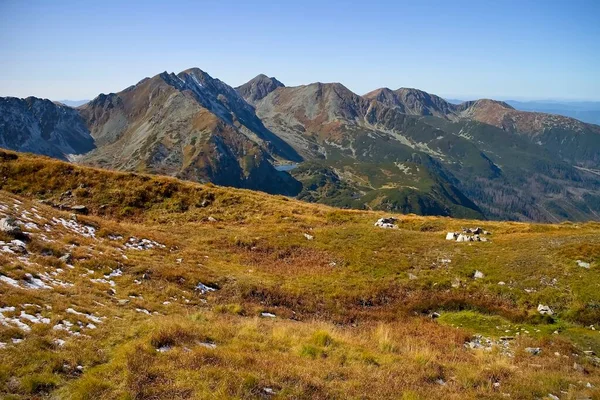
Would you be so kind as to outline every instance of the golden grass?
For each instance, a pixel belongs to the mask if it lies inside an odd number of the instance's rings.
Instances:
[[[50,318],[50,324],[31,324],[31,332],[0,324],[0,342],[8,343],[0,352],[0,395],[18,398],[54,397],[71,399],[204,398],[374,398],[431,399],[501,398],[536,399],[552,393],[562,398],[600,397],[599,368],[583,350],[600,351],[600,337],[587,326],[600,321],[600,223],[550,225],[463,220],[400,215],[398,230],[382,230],[372,225],[383,213],[335,209],[255,192],[195,184],[169,178],[127,174],[73,166],[53,160],[0,151],[0,203],[13,207],[15,199],[22,202],[15,216],[34,207],[53,229],[30,232],[27,263],[8,253],[0,252],[0,273],[21,280],[29,273],[36,277],[62,270],[55,278],[74,285],[41,291],[15,288],[0,282],[0,307],[16,306],[16,311],[3,313],[5,317],[18,317],[21,311]],[[70,213],[37,202],[38,198],[57,204],[85,204],[91,215],[77,217],[78,223],[97,227],[96,239],[84,237],[50,221],[53,216],[70,220]],[[444,241],[445,232],[478,225],[493,232],[491,243],[459,243]],[[463,344],[478,332],[492,338],[513,335],[509,357],[497,348],[490,351],[466,349]],[[150,250],[122,250],[130,236],[154,240],[166,246]],[[536,315],[537,304],[549,304],[558,312],[553,321]],[[51,328],[67,319],[82,336],[71,335]],[[123,275],[111,277],[115,286],[89,279],[102,279],[118,269]],[[200,282],[218,290],[202,294],[194,288]],[[86,312],[102,319],[92,330]],[[70,252],[74,269],[57,258]],[[542,347],[542,353],[535,356],[523,350],[527,347]],[[592,263],[590,270],[576,266],[577,258]],[[427,317],[433,310],[443,314],[437,321]],[[484,279],[472,279],[475,269],[485,273]],[[69,189],[72,196],[60,196]],[[304,232],[315,237],[307,241]]]

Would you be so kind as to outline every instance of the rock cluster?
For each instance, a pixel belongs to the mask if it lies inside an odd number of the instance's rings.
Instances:
[[[397,229],[398,227],[396,224],[397,220],[398,219],[393,217],[389,217],[387,218],[381,218],[375,222],[374,226],[390,229]]]
[[[462,232],[448,232],[446,236],[446,240],[450,240],[460,242],[475,242],[473,241],[482,242],[487,242],[488,240],[487,238],[480,235],[489,235],[492,233],[481,228],[477,227],[478,228],[462,228]]]

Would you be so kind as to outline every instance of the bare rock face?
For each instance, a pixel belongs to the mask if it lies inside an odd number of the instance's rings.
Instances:
[[[7,97],[0,99],[0,147],[16,151],[37,153],[65,160],[72,156],[88,152],[96,146],[84,121],[76,110],[61,104],[33,97],[22,99]]]

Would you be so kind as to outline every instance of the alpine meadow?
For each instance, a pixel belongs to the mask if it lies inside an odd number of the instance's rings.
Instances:
[[[418,4],[380,0],[364,5],[312,1],[278,4],[270,2],[102,2],[93,4],[62,0],[50,3],[5,0],[0,7],[0,173],[0,397],[7,399],[453,399],[600,400],[600,125],[595,124],[600,108],[598,2],[521,2],[434,1]]]

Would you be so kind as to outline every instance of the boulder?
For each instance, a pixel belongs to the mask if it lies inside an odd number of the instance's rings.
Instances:
[[[554,313],[552,309],[548,306],[540,304],[539,304],[537,308],[537,311],[542,315],[547,315],[552,316]]]
[[[590,263],[582,261],[583,260],[576,260],[577,265],[580,267],[588,269],[590,268]]]
[[[399,227],[395,224],[397,221],[397,219],[393,217],[390,217],[386,218],[381,218],[377,221],[375,222],[374,226],[390,229],[396,229]]]
[[[64,262],[66,264],[71,264],[72,262],[72,257],[71,253],[66,253],[66,254],[60,257],[59,260]]]
[[[446,236],[446,240],[456,240],[457,236],[456,233],[452,232],[448,232]]]
[[[473,240],[472,237],[469,236],[464,234],[459,234],[456,240],[458,242],[468,242]]]
[[[21,234],[22,233],[21,229],[17,223],[16,219],[12,217],[5,217],[0,220],[0,231],[1,231],[12,236],[17,236]]]
[[[84,205],[75,205],[70,207],[70,210],[76,213],[81,214],[87,214],[88,212],[88,210],[86,206]]]
[[[541,348],[535,347],[528,347],[524,349],[526,350],[525,351],[533,355],[539,355],[541,352],[542,351]]]

